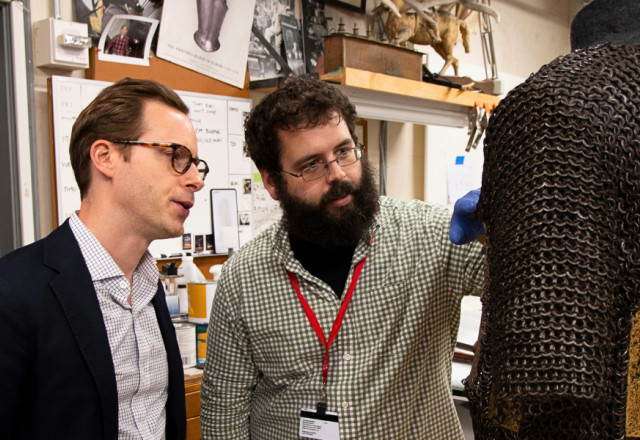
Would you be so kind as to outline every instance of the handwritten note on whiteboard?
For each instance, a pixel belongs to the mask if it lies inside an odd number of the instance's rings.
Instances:
[[[279,203],[272,198],[264,186],[260,174],[257,172],[253,174],[253,192],[252,196],[253,208],[253,233],[257,236],[270,225],[281,217],[282,211]]]

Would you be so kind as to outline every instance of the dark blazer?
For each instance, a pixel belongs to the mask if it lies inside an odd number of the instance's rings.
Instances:
[[[79,247],[67,221],[46,238],[11,253],[0,259],[0,439],[118,439],[118,410],[116,380],[107,335],[95,290]],[[166,350],[169,372],[166,433],[168,439],[184,439],[186,435],[186,418],[183,369],[174,328],[169,315],[161,284],[152,301]]]

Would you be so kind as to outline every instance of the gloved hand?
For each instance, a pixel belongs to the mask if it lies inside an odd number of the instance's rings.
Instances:
[[[485,233],[484,224],[476,218],[474,213],[481,193],[481,188],[471,191],[456,201],[451,221],[449,235],[451,241],[455,244],[460,245],[468,243],[476,239],[480,236]]]

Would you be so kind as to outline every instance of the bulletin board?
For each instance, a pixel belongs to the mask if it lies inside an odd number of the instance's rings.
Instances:
[[[205,181],[205,187],[195,194],[195,205],[185,223],[185,234],[189,234],[189,243],[196,243],[198,239],[206,240],[212,235],[211,188],[236,188],[238,214],[243,216],[243,224],[239,226],[240,246],[252,238],[252,197],[251,193],[252,163],[246,152],[243,126],[245,117],[251,109],[251,99],[176,90],[190,109],[189,115],[197,135],[199,157],[207,162],[211,170]],[[110,82],[58,76],[52,76],[49,86],[52,139],[52,177],[54,220],[58,226],[80,207],[80,196],[71,165],[69,154],[69,141],[73,124],[82,109],[87,106],[104,87],[108,86]],[[183,237],[154,241],[149,248],[152,255],[156,258],[174,257],[183,252]],[[204,253],[214,253],[212,249],[204,249]]]

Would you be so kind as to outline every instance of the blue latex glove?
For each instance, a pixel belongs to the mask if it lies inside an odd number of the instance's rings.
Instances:
[[[451,221],[449,235],[451,241],[455,244],[462,245],[470,242],[476,239],[480,236],[485,233],[484,224],[476,218],[474,213],[479,199],[481,190],[477,189],[471,191],[456,201]]]

